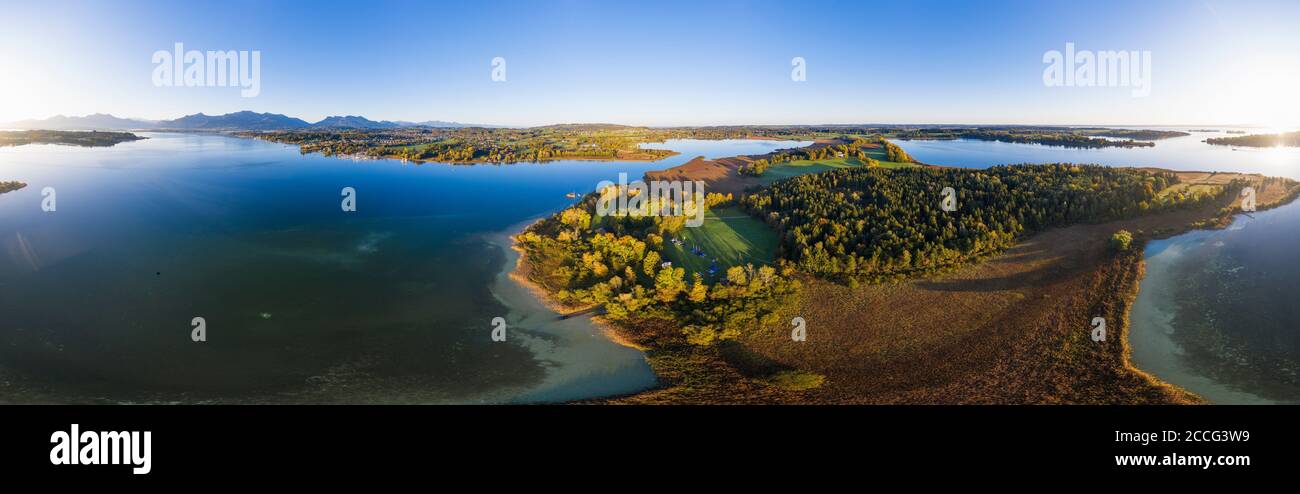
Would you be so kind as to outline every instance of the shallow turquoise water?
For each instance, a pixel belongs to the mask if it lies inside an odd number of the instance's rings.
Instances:
[[[1147,272],[1131,315],[1135,330],[1130,340],[1134,364],[1170,382],[1197,393],[1215,403],[1245,404],[1262,403],[1300,403],[1300,304],[1295,303],[1300,289],[1300,259],[1295,255],[1300,244],[1300,203],[1295,202],[1277,209],[1239,216],[1228,229],[1192,232],[1172,238],[1150,242],[1146,248]]]

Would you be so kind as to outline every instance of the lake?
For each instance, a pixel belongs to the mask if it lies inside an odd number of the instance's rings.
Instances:
[[[1206,138],[1230,136],[1223,132],[1191,132],[1191,136],[1179,137],[1155,141],[1155,147],[1079,149],[1032,144],[1010,143],[964,139],[946,141],[924,140],[899,140],[895,141],[917,160],[925,163],[980,168],[1002,164],[1071,162],[1078,163],[1094,163],[1115,166],[1149,166],[1188,171],[1211,171],[1261,173],[1271,176],[1285,176],[1300,180],[1300,148],[1252,148],[1208,145],[1203,142]],[[1194,129],[1161,127],[1157,130],[1178,130],[1188,132]],[[1249,133],[1273,132],[1265,129],[1248,129]],[[1232,127],[1224,127],[1220,130],[1241,129]]]
[[[1146,270],[1130,319],[1131,360],[1136,366],[1160,378],[1198,394],[1217,404],[1300,403],[1300,305],[1295,303],[1300,286],[1300,216],[1300,201],[1276,209],[1238,217],[1226,230],[1194,231],[1167,239],[1149,242],[1145,250]],[[967,140],[943,141],[898,141],[914,158],[927,163],[981,168],[997,164],[1060,162],[1095,163],[1117,166],[1154,166],[1176,170],[1253,172],[1300,179],[1300,148],[1236,148],[1206,145],[1203,140],[1223,133],[1194,132],[1192,136],[1161,140],[1152,148],[1071,149],[1038,145]]]
[[[550,402],[634,393],[657,382],[641,352],[609,342],[587,318],[560,320],[506,274],[518,258],[507,246],[509,233],[572,202],[564,194],[590,192],[598,182],[674,166],[699,155],[714,158],[807,145],[803,142],[674,140],[644,146],[679,151],[679,155],[652,163],[580,161],[503,165],[408,164],[392,160],[354,160],[300,154],[296,147],[226,136],[148,133],[148,139],[101,149],[43,145],[0,148],[0,180],[23,180],[30,186],[0,198],[0,402],[181,403],[483,403]],[[1229,230],[1193,232],[1147,245],[1147,274],[1132,315],[1133,360],[1138,366],[1219,403],[1295,402],[1299,316],[1291,300],[1300,279],[1300,204],[1238,218]],[[1070,161],[1194,170],[1254,171],[1300,179],[1300,149],[1233,150],[1199,142],[1211,133],[1159,141],[1154,148],[1085,150],[979,141],[899,141],[908,152],[927,163],[980,167],[1001,163]],[[342,212],[340,190],[346,186],[357,190],[357,212]],[[491,342],[491,319],[507,320],[507,342]],[[205,318],[207,342],[190,341],[193,317]],[[56,212],[41,211],[42,188],[55,188]]]
[[[183,403],[485,403],[548,402],[634,393],[657,384],[641,352],[609,342],[586,317],[560,320],[506,275],[518,257],[507,248],[508,235],[572,202],[565,194],[592,191],[598,182],[684,163],[693,153],[654,162],[559,161],[541,164],[483,165],[410,164],[392,160],[355,160],[300,154],[294,146],[216,135],[144,133],[149,139],[103,148],[40,145],[0,148],[0,179],[26,181],[30,186],[0,198],[0,402]],[[771,150],[766,141],[680,141],[685,150],[714,157]],[[507,342],[491,341],[494,317],[507,319]],[[207,342],[191,342],[193,318],[204,318]],[[342,188],[356,189],[356,212],[343,212]],[[42,188],[54,187],[56,211],[42,212]]]
[[[1197,231],[1149,243],[1145,251],[1147,271],[1130,317],[1134,327],[1130,339],[1133,362],[1142,369],[1203,396],[1214,403],[1241,404],[1276,403],[1300,403],[1300,304],[1296,304],[1296,294],[1300,292],[1300,263],[1295,255],[1300,244],[1300,201],[1276,209],[1238,216],[1226,230]]]

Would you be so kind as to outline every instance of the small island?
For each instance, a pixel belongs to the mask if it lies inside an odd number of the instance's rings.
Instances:
[[[303,154],[320,153],[329,156],[345,156],[376,159],[399,159],[417,162],[437,162],[462,164],[485,163],[499,164],[564,160],[597,160],[652,161],[675,155],[674,151],[642,148],[638,145],[643,142],[661,142],[673,134],[652,129],[617,125],[590,124],[586,125],[560,125],[523,129],[495,128],[443,128],[413,127],[374,129],[324,130],[319,129],[236,133],[236,135],[298,146]]]
[[[938,140],[969,139],[1013,143],[1035,144],[1073,148],[1100,148],[1117,147],[1122,148],[1153,147],[1155,140],[1191,135],[1185,132],[1173,131],[1098,128],[1026,127],[927,127],[890,132],[886,135],[894,138],[920,140]]]
[[[27,130],[23,131],[0,131],[0,146],[18,146],[30,144],[46,144],[69,145],[87,147],[106,147],[113,146],[119,143],[140,140],[145,138],[128,132],[72,131],[40,130]]]
[[[1180,131],[1168,131],[1145,129],[1081,129],[1078,131],[1084,135],[1125,139],[1130,139],[1142,141],[1151,141],[1179,137],[1184,137],[1192,134]]]
[[[0,194],[15,191],[24,188],[27,184],[23,182],[19,181],[0,181]]]
[[[1275,147],[1279,146],[1294,147],[1300,147],[1300,131],[1277,134],[1260,134],[1206,139],[1204,142],[1214,145],[1221,145],[1251,147]]]

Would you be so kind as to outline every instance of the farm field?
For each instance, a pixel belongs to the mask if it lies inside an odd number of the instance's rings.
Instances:
[[[771,167],[758,178],[760,182],[765,185],[784,179],[807,174],[824,172],[836,169],[860,167],[866,164],[854,158],[835,158],[824,160],[803,160],[779,163]]]

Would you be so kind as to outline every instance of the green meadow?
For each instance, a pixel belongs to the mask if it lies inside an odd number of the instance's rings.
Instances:
[[[684,267],[689,272],[696,272],[706,275],[711,264],[716,263],[718,277],[722,276],[728,267],[751,263],[757,266],[771,263],[775,257],[778,240],[776,233],[761,221],[747,214],[738,207],[726,207],[707,210],[704,223],[700,227],[682,229],[678,237],[683,242],[680,246],[665,240],[664,255],[677,267]],[[706,256],[701,256],[692,252],[692,247],[698,247]]]
[[[769,168],[759,179],[764,186],[780,180],[797,176],[846,168],[852,168],[866,166],[863,162],[855,158],[835,158],[822,160],[802,160],[779,163]],[[899,168],[915,166],[915,164],[883,161],[883,151],[875,150],[870,150],[869,154],[879,160],[879,166],[883,168]]]
[[[868,149],[867,153],[870,157],[879,161],[879,165],[883,168],[901,168],[919,166],[914,163],[909,163],[888,161],[885,152],[883,148],[877,148],[873,149]]]

